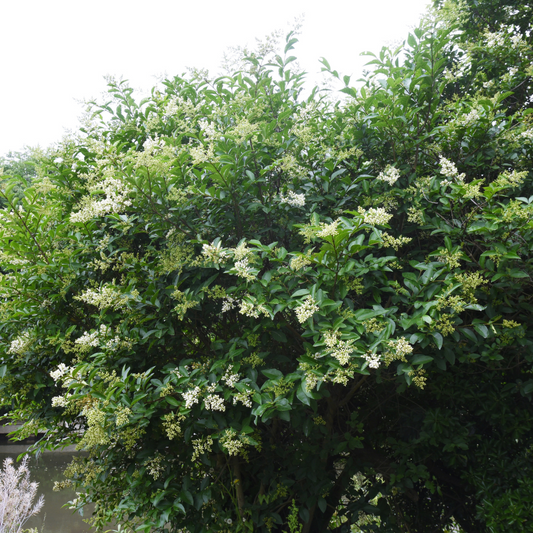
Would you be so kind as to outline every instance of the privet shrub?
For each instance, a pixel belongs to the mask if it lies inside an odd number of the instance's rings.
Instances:
[[[430,532],[458,523],[464,531],[503,531],[502,512],[515,531],[531,531],[531,487],[532,302],[532,128],[530,104],[475,77],[472,56],[458,29],[436,19],[413,31],[403,49],[380,51],[363,86],[354,89],[346,77],[345,100],[336,103],[317,90],[300,98],[304,75],[292,70],[294,36],[289,34],[283,54],[251,54],[244,70],[214,80],[198,76],[170,78],[139,103],[124,81],[110,84],[110,102],[93,105],[90,121],[39,170],[39,177],[20,200],[8,186],[2,193],[7,205],[1,216],[2,261],[1,392],[30,431],[45,427],[47,434],[37,447],[59,447],[73,442],[90,453],[67,468],[67,482],[83,492],[78,505],[96,501],[95,524],[115,518],[146,531],[170,526],[170,531],[277,531],[302,528],[302,532],[365,530]],[[508,84],[530,82],[525,67],[489,33],[477,35],[485,56],[508,62]],[[532,58],[531,42],[516,29],[501,38],[520,36],[520,57]]]

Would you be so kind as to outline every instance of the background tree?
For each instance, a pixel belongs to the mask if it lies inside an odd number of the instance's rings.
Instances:
[[[115,518],[145,530],[169,527],[174,531],[280,531],[301,526],[304,532],[364,530],[431,532],[458,525],[466,532],[530,531],[531,367],[531,152],[533,135],[527,106],[518,106],[508,93],[487,94],[454,67],[462,62],[461,33],[441,19],[428,20],[397,50],[383,49],[371,62],[376,66],[362,87],[353,88],[345,77],[347,101],[335,104],[315,90],[306,101],[299,98],[304,76],[291,71],[294,35],[288,35],[283,54],[249,55],[246,69],[213,81],[200,75],[173,78],[139,104],[124,81],[110,84],[110,102],[93,106],[93,119],[42,168],[42,177],[19,199],[8,186],[3,194],[8,206],[1,219],[2,263],[8,274],[1,278],[2,395],[10,401],[14,416],[29,421],[20,436],[39,427],[49,430],[37,449],[75,443],[90,454],[69,466],[66,482],[86,491],[77,504],[96,501],[95,524]],[[469,88],[459,99],[458,87]]]

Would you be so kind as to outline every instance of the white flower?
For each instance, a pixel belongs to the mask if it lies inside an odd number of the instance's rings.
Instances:
[[[215,394],[210,394],[205,398],[204,403],[205,409],[215,411],[219,411],[224,412],[226,409],[223,398]]]
[[[385,168],[385,170],[378,175],[377,180],[386,182],[390,185],[392,185],[399,179],[400,175],[399,170],[394,167],[390,165]]]
[[[86,332],[79,338],[75,340],[75,344],[78,344],[84,346],[91,347],[95,347],[99,346],[99,336],[98,331],[94,331],[94,332],[90,334]]]
[[[319,311],[319,307],[318,307],[317,303],[311,295],[309,295],[300,306],[295,309],[295,311],[297,318],[300,323],[304,323],[308,319],[313,316],[315,312]]]
[[[221,312],[224,313],[229,311],[235,307],[235,299],[229,296],[224,299],[222,306]]]
[[[251,408],[252,407],[252,403],[251,398],[253,395],[253,391],[249,390],[250,391],[241,392],[237,392],[233,397],[233,405],[237,405],[237,402],[241,402],[244,406]]]
[[[441,156],[440,157],[441,173],[447,177],[451,178],[455,177],[458,173],[458,171],[455,164],[452,162]]]
[[[54,379],[53,380],[57,382],[60,379],[66,374],[71,373],[69,372],[73,369],[72,368],[67,366],[63,363],[60,363],[55,371],[50,372],[50,376]]]
[[[323,334],[324,340],[324,342],[329,349],[332,349],[338,342],[340,335],[341,334],[337,331],[327,331]]]
[[[233,374],[231,373],[233,366],[234,365],[229,365],[222,379],[229,387],[234,388],[235,384],[239,381],[240,377],[241,376],[237,373],[238,374]]]
[[[255,308],[254,304],[248,301],[244,300],[243,300],[240,305],[240,311],[239,309],[240,314],[251,317],[255,318],[259,318],[259,311]]]
[[[255,281],[256,277],[251,270],[248,264],[248,259],[249,258],[245,257],[239,261],[235,262],[235,269],[238,276],[243,278],[249,281]]]
[[[473,109],[468,113],[469,114],[463,115],[457,120],[457,124],[463,126],[468,126],[473,123],[479,120],[480,116],[478,110],[474,109]]]
[[[363,358],[368,362],[368,366],[373,369],[375,369],[379,368],[380,364],[380,355],[372,352],[368,352],[368,353],[363,355]]]
[[[208,139],[215,137],[216,133],[215,128],[213,123],[209,123],[205,118],[202,118],[198,123],[205,137]]]
[[[338,232],[337,227],[340,221],[339,219],[338,219],[333,222],[330,224],[321,223],[321,227],[322,229],[316,233],[317,238],[318,237],[325,238],[329,236],[333,236],[337,235]]]
[[[104,286],[95,290],[91,289],[88,289],[78,296],[74,296],[75,299],[80,300],[97,307],[100,309],[110,308],[119,309],[125,306],[127,300],[117,288],[111,285],[109,286]]]
[[[411,344],[403,337],[396,340],[390,340],[388,343],[389,347],[396,352],[397,357],[400,358],[404,357],[404,356],[413,352],[413,348]]]
[[[358,211],[362,216],[363,214],[364,223],[375,226],[378,225],[383,225],[387,224],[393,215],[387,213],[384,208],[370,208],[366,210],[359,206]]]
[[[111,213],[122,213],[126,207],[131,206],[132,202],[128,198],[132,191],[126,184],[117,178],[109,176],[90,189],[92,193],[102,192],[106,197],[96,201],[93,196],[84,197],[80,205],[80,210],[70,215],[71,222],[75,223],[80,222],[82,223],[87,222],[94,218],[104,216]]]
[[[31,343],[31,340],[28,332],[26,331],[13,340],[7,353],[10,354],[22,354],[27,351]]]
[[[339,340],[331,354],[340,364],[344,366],[348,364],[350,360],[350,354],[354,351],[349,342]]]
[[[265,316],[269,318],[270,314],[267,308],[262,304],[257,304],[257,302],[253,302],[248,300],[242,300],[240,306],[239,312],[244,315],[255,318],[259,318],[259,314],[261,313]]]
[[[296,193],[291,190],[288,191],[288,196],[286,197],[282,194],[280,194],[280,200],[282,203],[286,203],[294,207],[304,207],[305,203],[305,195]]]
[[[203,244],[202,249],[202,254],[210,261],[216,264],[223,263],[229,255],[227,251],[221,248],[221,242],[218,242],[216,245],[212,244]]]
[[[448,178],[454,178],[461,182],[465,179],[465,173],[459,174],[456,165],[452,162],[441,156],[440,157],[441,173]]]
[[[68,403],[68,399],[62,396],[57,396],[52,398],[52,407],[67,407]]]
[[[247,257],[251,252],[247,247],[246,241],[242,241],[234,250],[233,248],[234,255],[234,259],[237,261],[242,260],[242,259]]]
[[[201,389],[197,386],[184,393],[182,393],[182,395],[185,401],[185,406],[186,408],[190,408],[195,404],[199,402],[200,390]]]
[[[294,257],[293,257],[290,262],[290,268],[293,270],[297,271],[312,263],[309,259],[309,256],[303,255],[299,255]]]

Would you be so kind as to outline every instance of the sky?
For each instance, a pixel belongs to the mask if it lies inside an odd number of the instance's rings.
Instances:
[[[2,73],[0,87],[0,154],[22,150],[25,146],[45,148],[61,140],[68,131],[76,130],[83,108],[83,101],[101,97],[106,89],[106,75],[126,79],[141,95],[155,85],[160,78],[184,73],[186,67],[207,68],[213,74],[219,69],[225,50],[237,46],[253,46],[255,40],[280,29],[288,33],[296,18],[303,16],[303,25],[294,54],[312,82],[319,80],[320,58],[325,57],[333,68],[356,79],[360,77],[365,64],[370,58],[359,55],[365,51],[378,52],[382,46],[404,40],[423,14],[428,0],[271,0],[258,2],[254,0],[153,0],[149,2],[136,0],[0,0],[0,44]]]

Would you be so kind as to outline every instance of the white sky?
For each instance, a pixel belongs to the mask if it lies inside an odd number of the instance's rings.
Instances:
[[[364,51],[378,52],[384,44],[405,39],[410,28],[417,24],[428,0],[243,0],[150,0],[0,0],[0,46],[1,56],[0,111],[0,155],[27,146],[47,146],[60,139],[70,129],[75,129],[83,108],[80,101],[97,97],[106,89],[105,74],[128,79],[131,86],[145,91],[155,85],[160,74],[171,76],[183,73],[186,66],[208,69],[216,73],[226,49],[231,46],[253,45],[256,37],[261,38],[277,29],[287,30],[296,16],[305,15],[303,28],[295,52],[302,67],[315,79],[320,69],[319,58],[324,56],[338,73],[353,75],[357,79],[369,58],[359,56]]]

